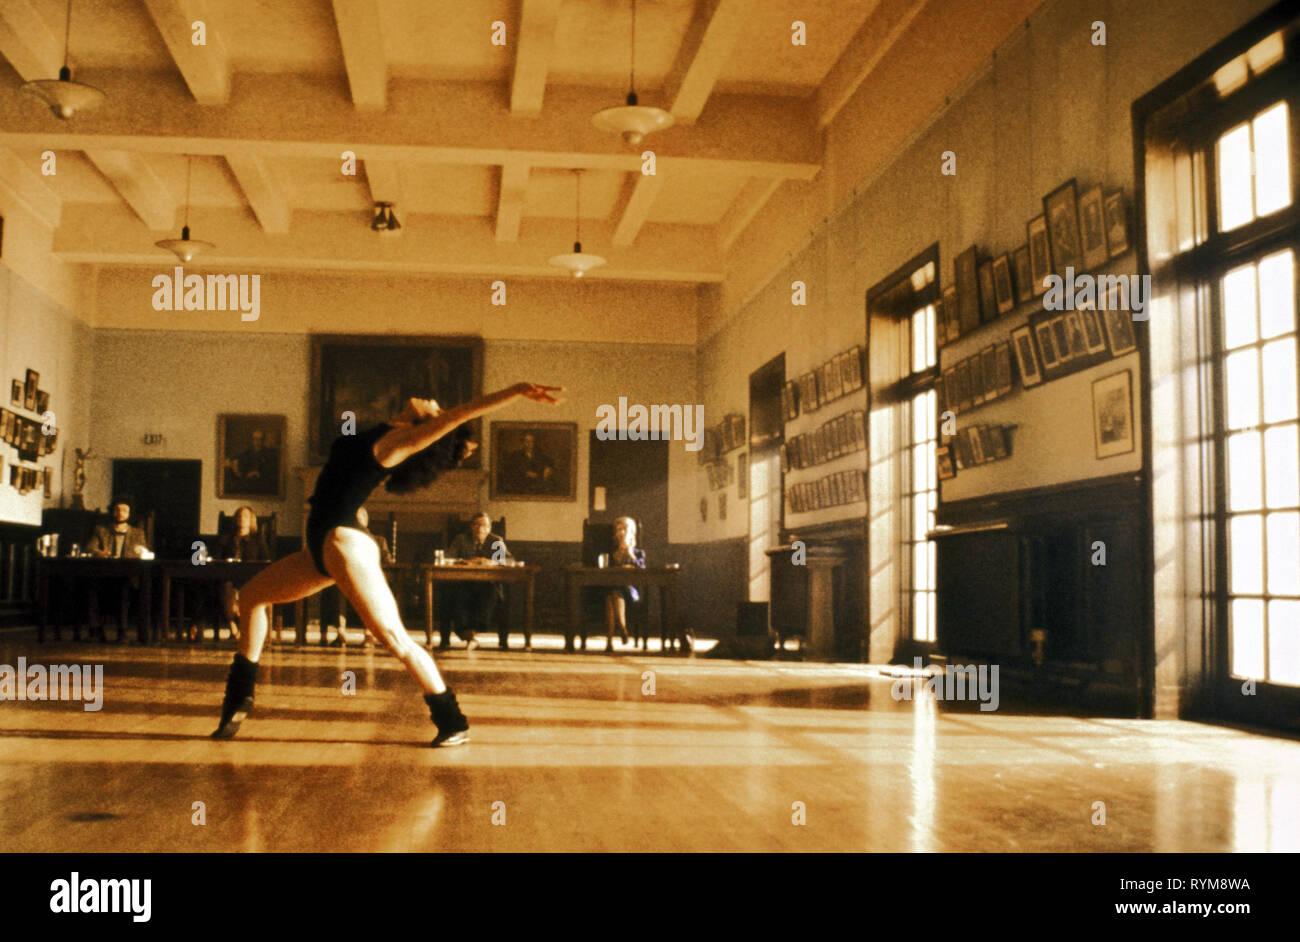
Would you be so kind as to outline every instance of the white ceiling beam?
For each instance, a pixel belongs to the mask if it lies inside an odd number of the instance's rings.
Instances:
[[[613,246],[626,247],[632,245],[645,224],[661,185],[662,177],[658,174],[637,173],[627,187],[626,199],[622,207],[613,237]]]
[[[381,17],[379,0],[333,0],[333,9],[354,107],[359,110],[382,111],[387,107],[387,87],[388,71],[384,45],[384,27]]]
[[[541,113],[549,68],[552,56],[561,0],[520,0],[521,5],[511,88],[510,112],[517,116],[536,116]]]
[[[250,208],[265,232],[269,234],[285,234],[289,231],[292,213],[285,190],[277,181],[263,158],[249,154],[227,155],[227,163],[244,193]]]
[[[727,251],[780,186],[783,181],[775,178],[756,178],[750,180],[737,195],[728,209],[719,222],[716,229],[718,245],[723,251]]]
[[[171,230],[175,224],[177,204],[155,170],[143,155],[126,151],[91,149],[85,151],[86,156],[112,185],[127,204],[150,230],[157,232]]]
[[[702,112],[727,61],[746,18],[746,3],[741,0],[705,0],[699,3],[675,61],[664,83],[662,107],[671,112],[678,123],[693,124]]]
[[[7,149],[0,148],[0,189],[6,192],[48,228],[55,229],[59,225],[62,209],[62,201],[42,175]]]
[[[880,0],[874,11],[869,15],[818,88],[816,96],[817,119],[819,128],[827,127],[870,73],[876,68],[906,29],[926,5],[927,0]]]
[[[224,44],[211,19],[204,0],[142,0],[196,102],[205,105],[220,105],[228,101],[230,92],[230,68]],[[194,25],[202,21],[204,45],[194,45]]]
[[[0,6],[0,55],[7,59],[24,81],[57,78],[63,59],[63,45],[60,37],[46,25],[29,0],[5,0]]]
[[[500,243],[512,243],[518,241],[530,170],[527,164],[512,162],[502,166],[501,170],[495,231],[495,240]]]

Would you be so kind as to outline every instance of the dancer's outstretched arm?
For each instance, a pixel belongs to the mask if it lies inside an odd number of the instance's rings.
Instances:
[[[412,455],[421,451],[466,422],[502,407],[519,398],[553,404],[559,402],[553,394],[562,391],[562,387],[523,382],[464,404],[442,411],[438,411],[412,425],[404,425],[393,429],[377,440],[374,446],[374,455],[380,465],[387,468],[394,467]]]

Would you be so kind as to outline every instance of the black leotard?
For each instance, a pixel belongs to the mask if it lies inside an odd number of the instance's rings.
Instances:
[[[361,530],[356,514],[375,489],[394,469],[381,466],[374,456],[373,445],[393,426],[382,424],[360,434],[339,436],[331,445],[329,457],[318,476],[314,493],[310,499],[311,509],[307,524],[307,546],[318,571],[328,576],[323,560],[323,541],[331,529],[342,526]]]

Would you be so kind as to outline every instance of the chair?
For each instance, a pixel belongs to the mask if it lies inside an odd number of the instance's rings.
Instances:
[[[495,631],[499,638],[508,637],[509,627],[509,600],[503,591],[500,603],[494,606],[491,623],[483,627],[488,631]],[[477,514],[472,515],[460,515],[453,519],[448,519],[448,530],[444,544],[444,551],[449,550],[456,537],[460,535],[470,536],[471,526]],[[509,543],[505,516],[490,521],[491,532]],[[449,637],[451,617],[445,613],[439,628],[441,638]],[[448,612],[448,604],[444,602],[437,608],[444,613]],[[451,595],[445,590],[451,587],[443,587],[443,595]]]
[[[139,596],[139,576],[120,578],[119,611],[117,641],[122,641],[125,636],[129,607],[130,594],[134,589]],[[128,524],[142,528],[146,537],[146,546],[153,548],[154,523],[155,513],[151,510],[141,516],[137,514],[128,519]],[[88,623],[99,616],[100,594],[98,580],[95,580],[89,591],[87,602],[87,627],[92,633],[95,629]],[[96,511],[90,520],[86,530],[85,541],[81,544],[84,550],[96,528],[100,526],[112,527],[114,523],[111,514]],[[99,631],[103,635],[103,626],[102,621]],[[137,597],[137,611],[141,602]]]
[[[582,566],[597,567],[600,554],[607,554],[612,557],[615,549],[615,523],[594,523],[589,520],[583,521]],[[605,615],[604,601],[609,589],[598,587],[584,590],[583,623],[580,627],[584,649],[587,636],[586,624],[589,619],[599,621],[603,627]],[[629,607],[627,611],[628,626],[631,638],[637,640],[643,649],[647,643],[647,613],[649,598],[644,598],[641,605]],[[638,546],[643,546],[644,532],[641,520],[634,517]]]
[[[269,514],[257,516],[257,528],[265,543],[271,561],[277,559],[278,512],[273,512]],[[234,533],[237,525],[235,513],[228,513],[218,510],[217,538],[209,552],[215,558],[218,553],[218,547],[223,538]],[[270,623],[268,627],[268,642],[274,644],[283,632],[283,607],[278,610],[273,606],[268,615]],[[217,602],[221,615],[214,623],[214,641],[219,640],[220,634],[220,622],[224,615],[223,601],[220,594],[224,591],[224,586],[218,586],[217,591]]]
[[[277,532],[277,513],[273,512],[267,515],[257,517],[257,526],[264,539],[271,557],[275,558]],[[235,524],[235,514],[228,514],[223,511],[218,511],[218,539],[234,532]],[[209,554],[215,556],[215,546]]]

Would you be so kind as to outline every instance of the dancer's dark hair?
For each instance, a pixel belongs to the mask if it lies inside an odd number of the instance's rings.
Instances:
[[[409,493],[430,486],[443,471],[457,468],[471,454],[470,439],[471,430],[468,426],[462,425],[423,450],[409,457],[394,468],[388,478],[384,488],[391,493],[400,494]]]

